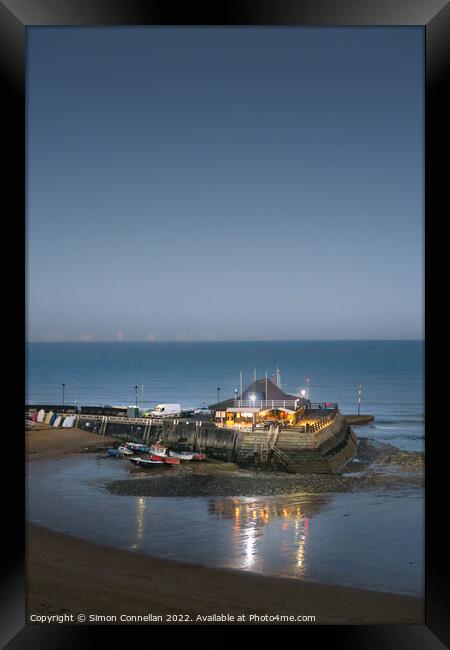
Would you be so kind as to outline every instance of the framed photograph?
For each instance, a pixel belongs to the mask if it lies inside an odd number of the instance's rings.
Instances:
[[[441,648],[448,644],[448,592],[441,576],[447,559],[443,526],[445,397],[442,386],[431,387],[430,374],[442,356],[439,335],[444,299],[434,308],[430,297],[444,271],[444,240],[432,226],[444,212],[448,147],[445,92],[448,81],[448,2],[248,2],[201,11],[193,5],[170,9],[160,3],[1,1],[0,51],[5,92],[8,173],[5,196],[18,233],[7,240],[17,244],[18,285],[13,300],[25,326],[14,329],[21,350],[25,340],[24,387],[11,414],[21,423],[3,444],[9,472],[4,492],[8,533],[2,604],[2,645],[12,648],[85,646],[93,635],[138,627],[299,626],[347,647]],[[21,432],[25,395],[25,436]]]

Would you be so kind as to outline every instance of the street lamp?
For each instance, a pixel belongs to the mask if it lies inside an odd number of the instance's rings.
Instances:
[[[361,398],[362,392],[362,385],[360,382],[358,385],[358,415],[360,415]]]
[[[299,392],[301,393],[301,397],[304,398],[305,398],[306,392],[306,391],[307,390],[303,389]]]
[[[257,396],[253,393],[249,396],[250,398],[250,400],[254,408],[256,397]],[[252,431],[256,423],[256,414],[254,411],[252,414]]]
[[[62,383],[62,404],[64,407],[65,401],[65,383]]]
[[[136,409],[138,405],[138,387],[139,386],[135,385],[135,397]]]
[[[220,401],[220,392],[221,388],[219,387],[217,387],[217,400],[219,404]]]

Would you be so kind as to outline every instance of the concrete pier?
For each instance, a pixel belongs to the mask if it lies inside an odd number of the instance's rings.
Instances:
[[[374,416],[370,415],[362,415],[354,414],[352,415],[345,415],[343,416],[347,423],[351,425],[362,425],[367,424],[375,420]]]
[[[275,432],[257,431],[249,432],[245,434],[240,446],[237,462],[243,465],[270,465],[284,469],[291,473],[338,473],[353,458],[356,452],[357,441],[354,433],[345,418],[336,410],[332,419],[327,418],[325,423],[322,427],[306,431],[304,427],[289,427]]]

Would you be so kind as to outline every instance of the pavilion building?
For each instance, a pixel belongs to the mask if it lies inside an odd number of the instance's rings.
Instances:
[[[286,425],[295,425],[305,414],[310,405],[310,401],[302,397],[285,393],[282,389],[266,377],[255,381],[238,396],[210,405],[215,422],[218,426],[231,427],[251,427],[259,424],[281,421]]]

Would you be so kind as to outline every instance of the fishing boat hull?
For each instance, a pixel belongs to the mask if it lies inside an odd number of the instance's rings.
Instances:
[[[180,460],[180,459],[170,457],[169,455],[168,457],[164,457],[164,462],[165,464],[174,465],[179,465],[181,461]]]
[[[143,467],[158,465],[164,465],[164,461],[162,460],[153,460],[149,458],[134,457],[129,459],[133,464]]]
[[[176,458],[180,460],[189,461],[191,461],[194,457],[194,453],[185,452],[187,453],[180,452],[170,451],[169,452],[169,456],[172,458]]]

